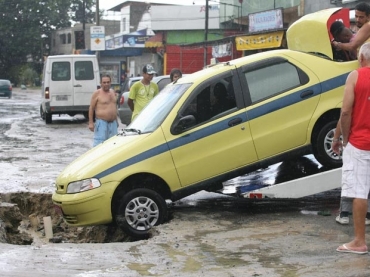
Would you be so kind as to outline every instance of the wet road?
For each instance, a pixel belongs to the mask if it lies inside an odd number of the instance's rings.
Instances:
[[[55,123],[48,125],[40,118],[39,107],[41,100],[41,92],[33,90],[21,90],[14,88],[12,99],[0,98],[0,167],[4,173],[0,175],[0,192],[15,192],[19,191],[42,192],[52,192],[54,189],[53,183],[56,177],[65,166],[90,148],[92,144],[92,132],[88,130],[87,122],[82,116],[70,117],[67,115],[59,117],[53,116]]]

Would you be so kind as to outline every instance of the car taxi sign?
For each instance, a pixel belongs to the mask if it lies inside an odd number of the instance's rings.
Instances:
[[[91,26],[90,29],[90,34],[91,50],[96,51],[104,51],[105,49],[105,27],[103,26]]]

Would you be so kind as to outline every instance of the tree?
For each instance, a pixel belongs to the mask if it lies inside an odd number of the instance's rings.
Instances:
[[[11,68],[30,62],[34,65],[39,74],[41,71],[44,51],[47,50],[47,45],[51,45],[51,34],[53,30],[61,28],[70,27],[75,16],[75,11],[82,1],[80,0],[0,0],[0,74],[1,78],[7,78],[11,80],[17,77],[11,75]],[[86,22],[90,22],[95,17],[91,17],[91,9],[95,4],[95,0],[85,0],[87,13],[86,14]]]

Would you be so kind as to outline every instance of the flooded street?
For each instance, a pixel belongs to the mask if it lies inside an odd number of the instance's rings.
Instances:
[[[91,147],[93,134],[88,128],[87,120],[80,116],[53,116],[53,123],[46,125],[39,115],[40,91],[14,90],[13,99],[0,98],[0,164],[1,168],[0,183],[0,276],[15,276],[19,277],[36,276],[126,276],[130,277],[145,276],[213,276],[217,277],[244,276],[285,276],[289,277],[370,276],[370,256],[339,253],[334,250],[340,245],[349,241],[353,235],[352,219],[348,226],[336,224],[335,219],[339,205],[340,189],[298,199],[244,199],[226,195],[234,195],[246,184],[273,184],[319,172],[321,167],[309,157],[272,166],[224,183],[224,194],[201,192],[173,203],[171,221],[154,228],[150,240],[133,241],[114,226],[101,226],[78,228],[71,228],[65,225],[54,211],[51,200],[55,178],[64,167]],[[47,240],[41,219],[46,216],[51,216],[53,221],[54,241]],[[39,221],[33,226],[30,220],[36,217]]]

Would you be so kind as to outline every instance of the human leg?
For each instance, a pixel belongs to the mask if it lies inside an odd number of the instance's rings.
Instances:
[[[94,138],[93,147],[103,142],[107,139],[107,133],[108,123],[105,121],[100,119],[96,119],[94,129]]]
[[[108,131],[108,135],[107,139],[116,135],[117,135],[118,131],[118,123],[117,121],[113,121],[113,122],[108,123],[108,128],[107,133]]]
[[[362,249],[367,251],[367,249],[365,237],[365,223],[363,219],[365,218],[367,210],[367,199],[363,199],[355,198],[353,201],[353,212],[354,230],[355,238],[350,242],[345,244],[346,247],[350,249]]]
[[[370,196],[369,198],[370,194],[368,197],[367,204],[368,205],[365,221],[365,225],[370,225]]]
[[[351,198],[345,197],[341,197],[340,203],[340,207],[339,211],[340,213],[336,218],[336,222],[338,222],[340,224],[349,224],[349,213],[353,212],[352,211],[352,203],[353,199]]]
[[[349,143],[345,149],[343,155],[342,180],[342,197],[354,197],[352,210],[353,212],[354,229],[355,237],[352,241],[337,248],[337,251],[348,252],[348,249],[359,249],[363,252],[367,252],[367,248],[365,238],[365,221],[368,205],[368,196],[370,189],[369,179],[370,171],[368,170],[370,167],[370,151],[365,151],[357,149]]]

